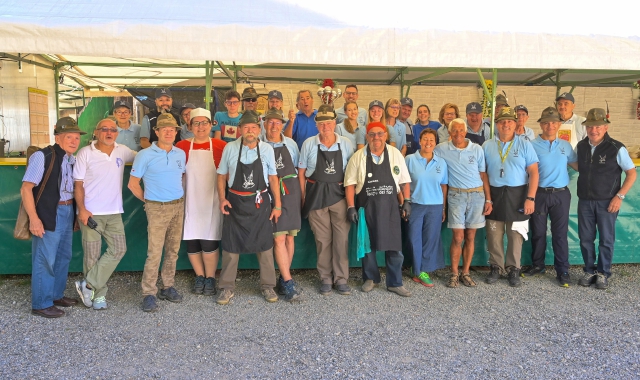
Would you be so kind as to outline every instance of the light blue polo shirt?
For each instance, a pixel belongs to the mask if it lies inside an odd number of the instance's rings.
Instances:
[[[468,143],[467,147],[462,149],[456,148],[454,144],[450,141],[442,142],[433,151],[447,163],[449,180],[449,186],[456,188],[467,189],[476,188],[484,185],[483,184],[480,174],[486,170],[485,156],[482,147],[472,142],[468,139],[465,139]]]
[[[518,136],[521,136],[531,141],[535,140],[536,138],[534,131],[530,128],[525,126],[524,129],[525,130],[524,134]]]
[[[124,129],[118,126],[117,125],[118,132],[118,136],[116,139],[116,143],[127,146],[132,150],[137,152],[141,149],[140,142],[140,138],[141,126],[137,124],[131,123],[128,129]]]
[[[361,107],[358,107],[358,115],[357,119],[358,125],[366,126],[367,114],[367,110]],[[344,104],[343,106],[337,109],[335,109],[336,117],[337,115],[336,122],[337,123],[342,123],[346,118],[347,120],[347,116],[344,109]]]
[[[357,148],[357,142],[356,142],[358,134],[362,134],[362,131],[366,129],[363,125],[359,125],[355,130],[353,134],[347,131],[344,125],[344,122],[342,122],[336,126],[335,131],[338,135],[348,138],[352,145],[354,151],[354,153]]]
[[[234,182],[239,151],[241,151],[240,161],[244,164],[252,164],[258,157],[257,151],[258,145],[260,150],[260,158],[262,162],[264,180],[268,187],[268,175],[277,175],[273,148],[267,143],[260,141],[255,148],[251,149],[242,144],[242,139],[238,138],[225,146],[217,173],[223,175],[228,174],[228,184],[230,188]]]
[[[318,145],[320,146],[320,150],[325,151],[337,151],[339,148],[342,152],[343,166],[343,171],[344,171],[350,158],[353,154],[354,150],[349,139],[341,136],[336,133],[336,141],[332,146],[328,148],[320,142],[318,135],[308,138],[302,145],[298,166],[299,169],[306,169],[305,175],[308,179],[312,175],[315,170],[317,158]],[[338,148],[338,143],[341,146]]]
[[[285,136],[282,133],[281,136],[284,142],[275,142],[267,141],[266,137],[262,140],[271,146],[274,150],[274,155],[276,163],[280,160],[280,157],[275,157],[275,148],[279,148],[285,145],[291,157],[293,165],[296,166],[299,160],[299,152],[298,147],[294,140]],[[297,166],[296,171],[297,173]]]
[[[419,151],[406,156],[405,160],[411,179],[410,187],[411,193],[411,202],[423,205],[438,205],[443,204],[443,194],[441,185],[448,184],[448,173],[446,161],[434,153],[433,159],[427,164],[427,160],[421,156]]]
[[[496,137],[490,140],[485,141],[483,148],[485,155],[486,169],[489,179],[490,185],[496,187],[509,186],[514,187],[528,184],[528,175],[525,169],[533,164],[539,162],[537,156],[530,142],[524,138],[516,135],[512,141],[512,144],[503,166],[499,153],[500,146],[504,155],[508,152],[511,141],[504,144]],[[504,167],[504,175],[500,178],[500,169]]]
[[[314,110],[310,116],[306,116],[302,111],[298,111],[292,127],[292,137],[297,143],[299,148],[301,149],[304,142],[309,138],[318,133],[318,130],[316,126],[315,117],[317,113],[317,110]]]
[[[188,126],[185,124],[181,124],[180,137],[181,140],[184,140],[195,137],[193,132],[188,130]]]
[[[167,202],[181,198],[184,194],[182,183],[182,176],[185,172],[186,164],[186,156],[184,151],[178,148],[174,147],[168,152],[158,147],[155,141],[149,148],[141,150],[136,156],[132,165],[131,175],[137,178],[141,178],[144,184],[144,199],[161,202]]]
[[[359,128],[358,132],[356,135],[356,150],[358,145],[367,145],[366,136],[366,126],[363,128]],[[393,128],[387,125],[387,131],[389,135],[389,140],[387,144],[396,143],[396,147],[400,150],[402,146],[397,146],[397,134]],[[404,138],[406,145],[406,134]]]
[[[557,138],[550,142],[539,136],[531,142],[539,160],[538,171],[539,169],[539,187],[549,187],[560,188],[569,185],[569,177],[567,169],[567,164],[572,163],[577,161],[577,155],[573,150],[570,143],[564,140]]]
[[[397,149],[401,151],[402,147],[406,145],[406,128],[405,124],[397,119],[396,118],[396,122],[394,126],[387,126],[391,128],[391,131],[395,131],[395,135],[393,140],[395,140]]]

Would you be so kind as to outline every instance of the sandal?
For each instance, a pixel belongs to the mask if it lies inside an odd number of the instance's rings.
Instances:
[[[451,274],[449,278],[449,280],[446,286],[450,288],[457,288],[459,284],[459,278],[458,274]]]
[[[468,287],[475,287],[477,284],[474,282],[469,273],[464,273],[460,275],[460,280],[463,284],[464,285]]]

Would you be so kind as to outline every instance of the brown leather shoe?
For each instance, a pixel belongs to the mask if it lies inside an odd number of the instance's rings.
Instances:
[[[54,300],[53,302],[55,306],[66,307],[70,307],[75,305],[79,302],[78,301],[77,299],[69,298],[65,296],[64,295],[62,299]]]
[[[43,309],[32,309],[31,313],[34,315],[41,316],[47,318],[57,318],[62,317],[65,313],[65,312],[59,309],[54,306],[53,306]]]

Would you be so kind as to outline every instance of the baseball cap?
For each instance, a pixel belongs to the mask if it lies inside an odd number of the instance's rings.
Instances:
[[[411,98],[405,97],[400,100],[401,105],[407,105],[411,107],[413,107],[413,102]]]
[[[467,114],[472,113],[482,113],[482,106],[477,102],[472,102],[466,105],[466,112]]]
[[[377,127],[383,129],[386,133],[387,129],[387,128],[383,123],[379,122],[372,122],[367,125],[366,130],[367,133],[372,129]]]
[[[114,104],[113,110],[115,110],[121,107],[125,107],[131,110],[131,106],[126,102],[122,100],[118,101]]]
[[[180,116],[184,110],[190,108],[188,109],[192,109],[192,110],[197,108],[194,104],[190,103],[185,103],[180,109],[179,114],[180,112]]]
[[[558,101],[562,99],[565,99],[570,101],[575,104],[575,100],[572,94],[567,92],[565,92],[561,94],[556,98],[556,101]]]
[[[166,96],[170,98],[172,98],[172,94],[170,89],[168,88],[159,88],[155,90],[155,98],[158,98],[162,96]]]
[[[281,92],[277,90],[273,90],[268,93],[268,99],[275,98],[277,98],[282,101],[283,100],[283,96]]]
[[[373,101],[369,103],[369,110],[375,106],[377,106],[384,109],[384,106],[382,102],[378,100],[373,100]]]
[[[514,112],[517,113],[517,111],[522,110],[526,112],[528,116],[529,113],[527,108],[523,105],[518,105],[514,108]]]

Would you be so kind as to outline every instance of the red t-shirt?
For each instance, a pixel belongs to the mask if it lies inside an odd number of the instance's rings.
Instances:
[[[219,168],[219,164],[222,156],[223,150],[227,143],[219,139],[211,138],[211,145],[213,149],[213,157],[215,162],[216,168]],[[181,140],[174,146],[185,151],[187,163],[189,158],[189,153],[191,142],[190,140]],[[209,143],[193,143],[193,150],[209,150]]]

